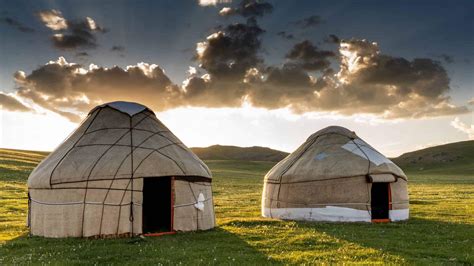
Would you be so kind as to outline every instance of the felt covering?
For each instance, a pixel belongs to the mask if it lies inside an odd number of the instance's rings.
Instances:
[[[121,102],[115,102],[95,107],[76,130],[54,151],[35,168],[28,178],[28,185],[30,198],[29,223],[32,234],[50,237],[83,237],[109,235],[142,234],[141,210],[143,183],[143,178],[173,178],[174,184],[172,193],[175,204],[173,208],[174,230],[204,230],[214,227],[215,219],[213,207],[211,183],[212,177],[208,167],[165,126],[159,121],[151,110],[140,104]],[[204,196],[203,211],[193,207],[199,202],[196,198],[201,192]],[[189,208],[175,206],[189,204]]]
[[[401,169],[387,158],[361,139],[353,132],[345,128],[337,126],[332,126],[323,129],[310,136],[302,145],[272,168],[265,177],[262,198],[262,216],[286,219],[320,220],[337,221],[368,221],[367,216],[370,217],[371,205],[371,192],[372,182],[390,183],[391,197],[392,201],[391,210],[408,209],[407,177]],[[318,211],[320,215],[309,215],[304,211]],[[299,208],[305,209],[292,214],[292,212]],[[342,211],[340,216],[336,215],[338,209]],[[357,210],[367,214],[361,216]],[[277,210],[281,208],[286,210]]]

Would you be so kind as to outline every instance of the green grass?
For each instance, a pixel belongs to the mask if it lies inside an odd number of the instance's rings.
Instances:
[[[0,264],[50,263],[55,264],[90,264],[94,263],[115,264],[124,263],[135,264],[282,264],[347,263],[371,264],[375,263],[440,264],[474,264],[474,176],[466,173],[446,174],[439,170],[434,174],[415,174],[408,172],[410,180],[409,188],[411,207],[411,219],[406,222],[383,224],[343,223],[311,223],[273,220],[260,217],[260,201],[263,176],[274,164],[267,162],[219,161],[207,161],[214,175],[213,184],[217,225],[215,229],[204,232],[193,232],[153,238],[115,239],[92,240],[88,239],[47,239],[39,237],[28,237],[25,225],[27,203],[25,182],[30,171],[45,153],[0,150]]]

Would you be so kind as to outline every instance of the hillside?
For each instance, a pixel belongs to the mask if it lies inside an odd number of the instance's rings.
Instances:
[[[403,169],[406,171],[424,173],[434,173],[443,172],[453,174],[463,174],[474,175],[474,141],[462,141],[428,148],[406,153],[396,158],[390,159],[393,161]]]
[[[223,145],[214,145],[209,147],[203,148],[191,148],[194,153],[199,157],[204,160],[228,160],[251,161],[266,161],[277,162],[281,160],[286,157],[288,153],[264,147],[257,146],[251,147],[221,146]]]

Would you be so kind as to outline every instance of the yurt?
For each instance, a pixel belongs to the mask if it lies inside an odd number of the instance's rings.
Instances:
[[[98,106],[92,110],[76,130],[55,150],[38,165],[28,178],[29,203],[28,224],[32,235],[51,237],[103,237],[164,234],[179,231],[206,230],[215,226],[211,181],[211,174],[207,166],[164,125],[160,122],[152,111],[143,105],[127,102],[113,102]]]
[[[348,222],[382,222],[406,220],[409,216],[409,205],[407,187],[407,177],[399,167],[357,136],[354,132],[340,126],[330,126],[319,131],[310,136],[300,147],[272,168],[265,176],[262,200],[262,216],[267,217],[294,220]]]

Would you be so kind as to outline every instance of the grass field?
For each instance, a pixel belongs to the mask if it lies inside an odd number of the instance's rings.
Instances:
[[[28,237],[25,225],[27,206],[26,179],[33,167],[44,157],[46,153],[6,150],[0,150],[0,264],[52,263],[57,264],[127,263],[133,264],[301,264],[358,262],[362,263],[453,264],[474,264],[474,173],[456,172],[454,176],[440,169],[423,174],[408,172],[409,178],[410,207],[411,217],[407,222],[384,224],[342,223],[309,223],[273,220],[260,217],[260,201],[263,177],[273,164],[265,162],[219,161],[206,161],[214,175],[213,184],[217,225],[215,229],[205,232],[180,233],[173,235],[153,238],[113,239],[92,240],[88,239],[46,239],[38,237]]]

